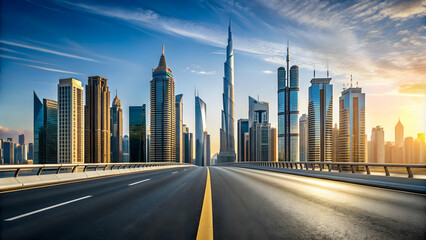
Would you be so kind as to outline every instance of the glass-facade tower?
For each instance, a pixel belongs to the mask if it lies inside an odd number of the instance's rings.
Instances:
[[[278,80],[278,161],[299,161],[299,113],[298,106],[299,84],[299,67],[295,65],[288,71],[283,67],[278,68],[277,74]],[[287,65],[287,70],[289,69],[290,56],[289,55],[289,49],[287,46],[287,55],[286,59]]]
[[[34,91],[34,147],[34,155],[32,156],[34,164],[54,164],[58,163],[58,157],[57,153],[58,145],[58,105],[56,101],[51,100],[47,99],[43,99],[43,104]]]
[[[147,147],[146,140],[146,106],[145,104],[141,106],[129,106],[129,142],[130,162],[147,162],[146,145]]]
[[[150,145],[150,162],[176,162],[176,119],[175,92],[175,85],[172,72],[167,66],[164,54],[164,46],[163,48],[162,54],[157,68],[152,70],[152,79],[150,83],[150,132],[151,136]]]
[[[121,106],[121,102],[119,99],[117,93],[116,96],[113,101],[110,111],[111,120],[110,118],[111,136],[111,162],[115,163],[118,162],[123,162],[123,146],[122,142],[123,132],[123,112]]]
[[[308,116],[308,161],[332,161],[332,134],[333,112],[333,86],[330,84],[331,78],[313,78],[311,81],[311,85],[309,89]]]
[[[206,105],[204,101],[198,96],[195,96],[195,151],[195,164],[199,166],[206,166],[207,162],[207,158],[206,153],[207,155],[206,136]]]
[[[226,50],[226,61],[224,64],[223,93],[222,127],[220,130],[220,152],[218,157],[220,162],[235,162],[236,156],[235,152],[234,123],[234,63],[233,46],[231,30],[231,26],[229,23],[228,32],[228,44]]]

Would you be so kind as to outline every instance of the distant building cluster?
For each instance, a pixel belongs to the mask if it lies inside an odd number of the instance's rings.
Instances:
[[[25,134],[20,135],[17,144],[13,138],[0,139],[0,164],[38,164],[152,162],[178,162],[207,166],[219,163],[253,161],[294,161],[401,163],[411,164],[426,163],[425,133],[418,133],[416,140],[412,137],[404,137],[404,128],[400,120],[395,127],[395,142],[384,142],[384,129],[378,125],[371,130],[371,140],[367,141],[365,94],[359,86],[354,87],[351,80],[350,86],[342,90],[338,103],[339,117],[339,125],[333,125],[333,86],[327,69],[327,78],[317,78],[314,72],[308,92],[308,112],[299,116],[299,68],[296,64],[290,67],[289,47],[287,44],[286,66],[277,68],[278,128],[273,127],[269,121],[269,103],[248,97],[248,118],[238,120],[236,131],[234,117],[234,59],[231,27],[229,23],[224,70],[220,138],[220,151],[212,156],[210,135],[207,130],[207,105],[196,91],[195,96],[195,133],[190,132],[189,127],[183,122],[183,94],[175,95],[175,83],[171,69],[167,65],[163,49],[158,66],[152,70],[152,79],[150,83],[150,112],[147,113],[146,104],[135,106],[129,106],[129,135],[123,136],[123,111],[121,101],[116,94],[110,106],[110,92],[107,79],[99,76],[89,77],[85,89],[79,80],[72,78],[60,79],[57,88],[57,100],[40,99],[34,91],[33,109],[34,143],[26,143]],[[237,134],[237,144],[235,148],[235,130]],[[150,126],[146,125],[149,116]]]

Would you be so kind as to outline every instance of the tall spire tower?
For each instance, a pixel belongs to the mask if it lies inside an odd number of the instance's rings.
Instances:
[[[224,72],[223,85],[224,89],[223,96],[222,124],[222,128],[220,130],[220,152],[218,158],[219,162],[234,162],[236,158],[235,150],[234,143],[235,145],[234,132],[234,61],[233,48],[231,28],[231,22],[230,20],[228,30],[228,44],[226,50],[226,61],[224,64]]]

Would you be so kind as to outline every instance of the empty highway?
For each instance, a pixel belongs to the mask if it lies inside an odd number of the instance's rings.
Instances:
[[[24,190],[0,193],[0,239],[196,239],[202,231],[209,233],[206,229],[212,229],[213,239],[425,239],[426,231],[426,199],[425,195],[378,188],[294,175],[259,170],[231,167],[187,167],[145,172]],[[210,210],[213,216],[212,223],[208,222]],[[206,180],[209,175],[210,181],[206,188]]]

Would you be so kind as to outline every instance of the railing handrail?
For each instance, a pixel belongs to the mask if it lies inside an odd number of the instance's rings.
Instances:
[[[166,165],[190,165],[189,163],[167,162],[133,162],[129,163],[91,163],[69,164],[16,164],[4,165],[0,165],[0,170],[17,169],[17,168],[24,169],[45,168],[53,168],[64,167],[62,168],[71,167],[86,167],[84,166],[91,167],[114,166],[143,165],[151,165],[155,164]]]
[[[406,168],[407,173],[409,178],[414,178],[412,168],[426,168],[426,164],[404,164],[382,163],[376,163],[354,162],[328,162],[306,161],[301,162],[281,161],[276,162],[268,161],[250,161],[246,162],[239,162],[221,163],[224,165],[230,165],[234,164],[245,165],[257,165],[269,167],[284,168],[289,168],[293,169],[293,164],[297,170],[299,165],[300,170],[309,170],[310,167],[312,171],[315,170],[315,166],[318,165],[320,171],[325,170],[325,165],[331,173],[331,167],[336,166],[338,167],[339,172],[343,172],[342,166],[349,166],[352,173],[356,173],[355,167],[365,167],[367,175],[371,175],[370,167],[383,167],[386,174],[386,176],[390,176],[389,168]]]

